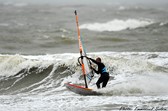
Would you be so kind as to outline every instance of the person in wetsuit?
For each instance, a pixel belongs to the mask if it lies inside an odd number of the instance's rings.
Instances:
[[[101,62],[101,58],[99,57],[97,58],[95,59],[97,60],[95,60],[91,58],[87,58],[89,59],[93,62],[98,65],[98,70],[95,70],[95,69],[91,67],[97,74],[100,74],[100,76],[97,82],[96,83],[98,90],[100,87],[101,82],[102,84],[102,89],[104,86],[105,88],[107,84],[109,79],[109,74],[106,69],[105,65]]]

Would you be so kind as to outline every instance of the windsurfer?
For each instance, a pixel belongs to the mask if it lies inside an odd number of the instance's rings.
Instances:
[[[97,70],[92,67],[91,67],[94,71],[95,72],[98,74],[100,74],[100,76],[97,82],[96,83],[98,90],[100,87],[101,82],[102,84],[102,89],[104,86],[105,88],[107,84],[109,79],[109,73],[108,73],[106,68],[104,64],[101,62],[101,58],[99,57],[95,59],[97,60],[95,60],[91,58],[86,57],[89,59],[94,63],[98,65],[98,70]]]

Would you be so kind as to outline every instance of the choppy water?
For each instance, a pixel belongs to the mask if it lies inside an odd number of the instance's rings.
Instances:
[[[0,7],[0,89],[0,108],[4,111],[22,111],[23,109],[26,111],[39,111],[72,110],[92,111],[103,110],[136,110],[140,109],[149,110],[168,110],[168,88],[167,84],[168,76],[168,47],[167,43],[168,39],[168,12],[166,8],[138,6],[110,5],[39,5],[17,4],[1,4]],[[81,96],[68,91],[63,84],[71,81],[75,83],[82,83],[83,81],[80,76],[82,71],[77,63],[78,56],[79,58],[76,28],[74,13],[73,13],[77,8],[79,15],[79,22],[81,30],[81,34],[84,44],[89,56],[95,58],[98,56],[101,57],[111,75],[115,77],[115,79],[109,81],[107,88],[98,90],[105,94],[102,96]],[[97,90],[95,84],[99,75],[95,75],[90,87]]]
[[[154,108],[158,107],[167,110],[168,96],[168,88],[167,84],[168,76],[168,52],[153,52],[149,53],[145,52],[103,52],[99,53],[89,53],[89,56],[94,58],[98,56],[102,58],[108,69],[110,73],[110,75],[115,77],[115,79],[108,82],[107,88],[98,90],[105,94],[102,96],[82,96],[75,94],[71,92],[65,88],[64,83],[68,82],[79,83],[84,83],[80,76],[82,72],[80,68],[77,64],[77,59],[80,54],[74,53],[69,53],[49,55],[34,56],[12,55],[0,55],[0,67],[1,71],[0,86],[0,105],[3,110],[16,110],[16,111],[24,109],[27,110],[46,110],[44,111],[53,110],[91,110],[95,111],[100,109],[103,110],[118,110],[121,108],[128,108],[132,109],[139,108]],[[97,90],[95,84],[98,78],[98,75],[96,75],[91,83],[90,87]]]
[[[85,44],[87,47],[88,52],[111,51],[144,51],[151,52],[155,51],[160,52],[167,51],[168,19],[167,21],[168,15],[167,9],[155,8],[151,8],[140,6],[124,6],[120,5],[116,6],[106,5],[99,6],[81,5],[52,5],[24,5],[19,6],[10,4],[8,5],[1,5],[0,10],[1,19],[0,17],[0,47],[1,53],[10,54],[40,54],[74,52],[78,52],[77,45],[77,37],[75,19],[74,14],[74,10],[78,10],[79,16],[79,22],[81,29],[81,35],[84,39]]]

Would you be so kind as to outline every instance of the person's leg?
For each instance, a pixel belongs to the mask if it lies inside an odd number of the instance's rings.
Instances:
[[[103,78],[101,76],[96,83],[98,90],[100,87],[100,83],[104,82],[103,81]]]
[[[106,87],[107,84],[109,79],[109,76],[105,76],[102,86],[102,88]]]

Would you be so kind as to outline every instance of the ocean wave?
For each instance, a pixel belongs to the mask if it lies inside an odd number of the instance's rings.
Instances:
[[[6,27],[10,25],[9,23],[0,23],[0,26],[2,26]]]
[[[45,55],[40,55],[36,56],[31,55],[27,56],[23,55],[0,55],[0,71],[1,69],[0,76],[0,94],[10,94],[23,93],[40,94],[50,94],[54,92],[65,90],[64,83],[69,82],[81,84],[83,82],[81,69],[77,61],[79,54],[75,53],[63,53],[65,54]],[[168,52],[121,52],[123,53],[115,52],[99,52],[95,53],[89,53],[88,56],[94,58],[101,57],[107,68],[111,76],[115,76],[115,80],[110,80],[107,89],[99,90],[108,95],[130,95],[143,94],[141,95],[150,94],[154,94],[167,93],[167,85],[166,87],[168,76],[167,74],[168,70]],[[95,75],[89,87],[96,89],[95,84],[99,76]],[[150,85],[154,83],[156,85]],[[149,87],[143,87],[147,85]]]
[[[20,2],[21,3],[17,2],[19,3],[11,2],[4,2],[3,5],[6,6],[11,6],[9,5],[17,7],[23,7],[28,6],[28,3]]]
[[[79,27],[82,29],[87,29],[93,31],[97,31],[101,32],[106,31],[119,31],[129,29],[135,29],[140,27],[144,27],[150,25],[154,23],[155,22],[151,20],[147,20],[133,19],[122,20],[118,19],[114,19],[114,20],[103,23],[92,23],[84,24]]]
[[[168,22],[162,22],[161,21],[160,26],[164,26],[168,27]]]

